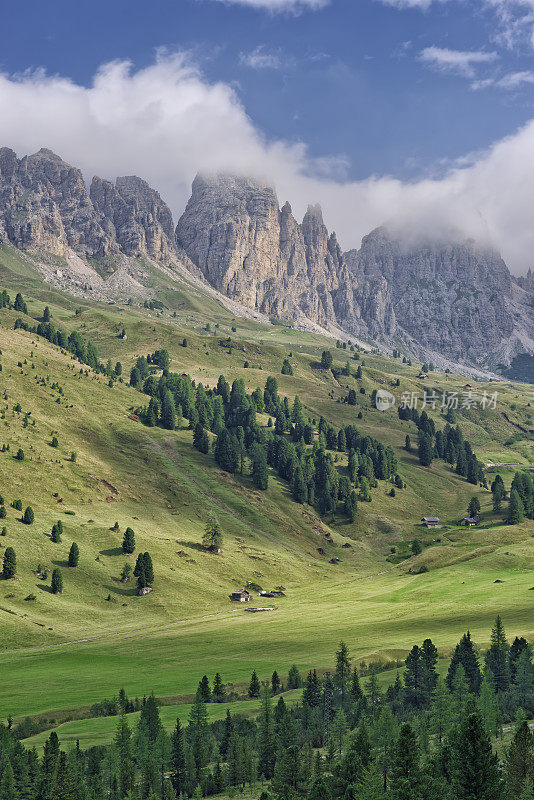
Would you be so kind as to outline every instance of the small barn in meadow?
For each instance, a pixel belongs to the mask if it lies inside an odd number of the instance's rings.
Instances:
[[[232,601],[239,602],[249,602],[253,596],[244,588],[242,589],[232,592],[229,596]]]
[[[428,528],[435,528],[439,526],[440,520],[439,518],[435,517],[423,517],[422,520],[423,525]]]
[[[459,521],[459,525],[465,527],[470,527],[478,525],[481,520],[480,515],[475,515],[472,517],[466,517]]]

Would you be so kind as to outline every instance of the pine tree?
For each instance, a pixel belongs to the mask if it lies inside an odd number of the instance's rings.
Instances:
[[[495,513],[499,511],[506,496],[506,493],[502,477],[497,474],[491,486],[493,501],[493,509]]]
[[[497,735],[499,728],[498,724],[499,718],[499,708],[494,686],[492,673],[487,672],[482,682],[478,699],[478,709],[485,728],[486,732],[489,737]]]
[[[260,683],[257,675],[256,670],[253,670],[248,690],[248,696],[251,698],[258,698],[260,695]]]
[[[352,489],[345,499],[344,510],[349,522],[354,522],[356,516],[357,510],[357,501],[356,492]]]
[[[209,454],[209,439],[206,431],[200,422],[195,425],[193,436],[193,445],[196,449],[205,454]]]
[[[477,496],[473,496],[469,502],[468,511],[469,517],[473,517],[479,514],[481,509],[479,500]]]
[[[79,560],[79,548],[76,542],[73,542],[70,549],[68,559],[68,567],[77,567]]]
[[[174,430],[176,426],[176,410],[174,398],[170,390],[166,389],[163,394],[161,409],[161,422],[164,428],[170,430]]]
[[[352,675],[348,647],[342,640],[336,653],[336,669],[334,679],[334,684],[339,693],[342,707],[345,705],[349,697],[349,688]]]
[[[268,780],[272,778],[274,773],[275,755],[275,745],[270,694],[268,691],[264,691],[262,701],[262,706],[258,722],[259,727],[258,740],[258,774]]]
[[[419,746],[413,730],[408,724],[404,724],[401,729],[398,741],[395,748],[392,767],[390,789],[390,797],[394,800],[419,800],[422,796],[422,778],[420,762]]]
[[[4,580],[9,580],[15,577],[16,573],[16,557],[15,550],[11,547],[7,547],[4,553],[3,562],[3,567],[2,576]]]
[[[61,571],[57,568],[55,568],[52,573],[51,586],[51,590],[53,594],[61,594],[63,590],[63,581]]]
[[[189,718],[188,737],[190,744],[194,765],[196,781],[201,781],[203,771],[208,762],[208,732],[207,713],[205,704],[199,692],[197,692],[194,702],[192,706]]]
[[[457,667],[461,664],[463,666],[468,683],[469,691],[474,694],[478,694],[482,680],[477,650],[471,638],[470,632],[468,631],[462,637],[460,641],[457,645],[449,666],[446,681],[449,691],[452,691],[452,684]]]
[[[147,551],[142,555],[143,561],[143,566],[146,585],[151,586],[154,581],[154,572],[152,560],[150,555]]]
[[[491,644],[489,649],[486,653],[485,660],[486,667],[492,674],[496,693],[504,692],[508,689],[510,681],[510,676],[508,660],[508,656],[509,648],[500,616],[497,617],[491,633]]]
[[[331,369],[333,363],[333,359],[332,355],[330,351],[326,350],[322,352],[321,359],[321,369],[326,370]]]
[[[432,439],[430,435],[421,430],[420,429],[418,437],[418,454],[421,465],[427,467],[431,465],[433,458],[434,449],[433,448]]]
[[[212,698],[212,694],[210,686],[208,676],[204,675],[199,683],[199,685],[197,690],[201,697],[204,703],[210,703]]]
[[[302,504],[308,501],[308,490],[300,464],[299,462],[294,470],[291,488],[293,499],[297,502]]]
[[[459,729],[453,739],[452,762],[452,787],[455,800],[499,800],[503,795],[497,756],[492,751],[491,744],[479,716],[474,713],[461,719]]]
[[[264,448],[259,443],[255,443],[251,451],[252,467],[252,481],[255,487],[263,491],[267,490],[268,486],[269,474],[266,453]]]
[[[222,546],[223,540],[223,535],[218,521],[214,514],[210,512],[207,520],[203,537],[203,544],[205,548],[213,552],[219,552]]]
[[[184,740],[183,732],[181,726],[180,719],[177,718],[175,727],[172,736],[172,753],[171,757],[172,769],[171,780],[177,797],[181,797],[185,792],[187,780],[186,764]]]
[[[34,514],[33,509],[29,506],[28,506],[25,511],[23,516],[23,520],[24,524],[30,525],[33,524],[34,520]]]
[[[214,702],[220,703],[225,701],[226,694],[225,687],[222,681],[221,675],[217,672],[214,678],[213,685],[213,689],[212,693]]]
[[[524,518],[524,506],[520,496],[517,490],[513,489],[510,493],[509,504],[506,517],[507,524],[513,525],[521,523]]]
[[[520,798],[522,792],[526,786],[528,778],[533,776],[534,770],[534,739],[527,723],[524,721],[516,731],[507,754],[504,770],[506,778],[507,789],[511,798]]]
[[[133,554],[135,550],[135,535],[133,530],[131,527],[127,527],[123,537],[122,550],[123,554]]]
[[[57,543],[61,542],[60,529],[56,522],[52,527],[51,536],[51,540],[53,543]]]
[[[291,665],[293,666],[289,669],[287,687],[289,689],[296,689],[302,687],[302,681],[300,673],[296,665]]]
[[[15,778],[11,762],[7,757],[4,761],[4,765],[0,781],[0,800],[18,800],[19,796],[18,792],[16,791]]]

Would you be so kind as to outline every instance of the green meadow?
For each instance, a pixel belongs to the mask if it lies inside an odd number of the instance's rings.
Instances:
[[[416,425],[399,419],[395,410],[380,413],[369,402],[373,389],[391,388],[399,400],[403,392],[463,392],[468,381],[477,393],[498,391],[497,409],[459,409],[457,421],[483,463],[534,464],[533,388],[525,384],[468,380],[462,376],[433,371],[425,383],[417,378],[422,365],[362,351],[362,379],[353,375],[361,361],[326,337],[234,316],[215,299],[177,279],[175,289],[161,288],[163,312],[95,303],[70,297],[47,287],[6,247],[0,251],[0,288],[23,291],[32,325],[48,304],[54,324],[95,341],[101,360],[122,363],[124,381],[109,387],[107,377],[84,371],[72,356],[31,333],[13,329],[17,312],[0,309],[0,446],[9,444],[9,452],[0,452],[0,490],[7,508],[0,548],[14,547],[17,557],[17,579],[0,583],[2,714],[20,718],[85,707],[125,689],[129,695],[180,698],[193,694],[202,675],[220,673],[226,683],[246,684],[254,667],[263,681],[276,669],[284,677],[293,663],[302,670],[330,668],[339,639],[346,640],[355,664],[402,659],[413,645],[430,635],[445,657],[468,627],[479,645],[486,645],[495,615],[501,613],[509,635],[534,636],[534,526],[531,520],[511,527],[492,511],[490,491],[469,484],[441,460],[422,468],[415,452],[404,448],[407,433],[416,445]],[[195,451],[186,420],[176,432],[144,427],[130,412],[148,399],[126,383],[135,359],[159,348],[169,350],[172,371],[187,373],[209,387],[223,374],[229,382],[243,377],[248,391],[264,386],[267,376],[276,375],[281,396],[301,399],[306,415],[338,426],[350,423],[394,449],[406,487],[389,496],[390,485],[379,481],[371,503],[360,503],[354,524],[341,515],[319,518],[314,509],[294,503],[285,483],[272,474],[266,493],[254,489],[248,471],[233,476],[218,469],[212,456]],[[136,551],[151,551],[155,573],[154,592],[139,598],[133,585],[119,581],[122,567],[131,558],[121,553],[122,536],[127,525],[135,529]],[[287,592],[272,611],[253,615],[227,597],[248,580],[269,588],[282,584]],[[92,744],[113,734],[116,718],[66,722],[60,735]],[[221,555],[204,551],[202,537],[208,511],[216,512],[225,536]],[[339,367],[350,361],[352,375],[338,377],[317,367],[323,349],[330,348]],[[482,526],[468,530],[457,526],[474,494],[482,507]],[[35,511],[35,523],[24,526],[11,503],[17,499]],[[50,572],[60,567],[65,587],[62,596],[50,593]],[[80,548],[79,567],[69,568],[65,561],[73,540]],[[488,481],[498,471],[509,486],[517,467],[488,468]],[[419,524],[424,515],[439,516],[444,527],[429,531]],[[61,543],[52,543],[49,533],[59,518],[64,525]],[[439,428],[446,425],[439,407],[428,412]],[[294,376],[279,374],[285,357],[293,364]],[[412,556],[409,544],[418,537],[424,552]],[[350,388],[356,389],[357,405],[343,403]],[[339,453],[337,466],[344,471],[347,455]],[[25,451],[24,462],[13,458],[19,447]],[[221,347],[220,341],[230,335],[233,347]]]

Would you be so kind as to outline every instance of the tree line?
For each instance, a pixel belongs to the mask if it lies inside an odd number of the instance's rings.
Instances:
[[[482,655],[467,631],[458,642],[444,678],[439,677],[437,648],[430,639],[413,646],[394,682],[386,686],[373,671],[363,682],[343,641],[338,645],[332,670],[321,674],[312,668],[304,678],[294,666],[287,677],[287,688],[303,687],[300,699],[292,703],[285,701],[277,671],[268,683],[261,683],[254,670],[248,690],[249,697],[259,697],[259,714],[253,717],[227,711],[225,717],[209,724],[208,704],[225,702],[225,687],[218,672],[211,686],[206,675],[201,679],[187,718],[179,717],[171,735],[162,726],[157,700],[153,695],[133,703],[122,690],[115,704],[124,713],[140,707],[139,721],[133,726],[123,713],[112,745],[62,751],[55,731],[50,734],[41,757],[18,741],[9,725],[0,727],[0,800],[150,800],[229,795],[250,785],[263,800],[509,800],[533,800],[534,739],[526,720],[534,713],[534,671],[531,645],[521,636],[509,643],[499,616],[492,629],[489,649]],[[503,722],[510,726],[510,742],[495,748],[497,737],[503,738]]]

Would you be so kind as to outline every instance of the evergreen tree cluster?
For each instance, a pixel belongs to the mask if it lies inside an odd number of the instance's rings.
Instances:
[[[418,454],[421,465],[429,467],[434,458],[443,460],[455,468],[456,473],[474,485],[486,483],[482,464],[478,460],[470,443],[464,437],[459,425],[452,426],[448,421],[443,430],[437,430],[434,421],[424,409],[419,415],[418,409],[398,406],[399,419],[413,421],[418,429]],[[408,449],[409,437],[406,437],[407,444],[405,449]]]
[[[377,486],[377,480],[391,481],[399,488],[405,486],[397,471],[399,464],[392,448],[371,437],[361,435],[356,427],[348,425],[337,430],[322,417],[318,424],[306,417],[298,395],[291,406],[286,398],[279,397],[277,378],[268,377],[263,392],[258,388],[248,395],[242,379],[235,380],[231,386],[222,375],[213,389],[195,383],[189,376],[170,373],[165,369],[159,378],[149,372],[148,358],[140,357],[132,371],[131,383],[151,397],[148,407],[139,410],[140,417],[147,425],[174,428],[177,418],[186,417],[193,432],[193,446],[203,454],[209,454],[212,434],[214,459],[220,468],[233,474],[249,471],[254,485],[258,490],[267,490],[269,481],[269,466],[290,485],[293,498],[300,503],[310,503],[322,514],[340,510],[352,521],[357,511],[357,500],[370,501],[372,488]],[[332,452],[348,454],[349,479],[339,474]],[[274,430],[260,427],[256,419],[256,413],[268,413],[274,420]]]
[[[530,645],[520,636],[509,646],[499,617],[492,630],[490,646],[483,658],[467,632],[455,648],[445,682],[438,677],[436,647],[429,638],[410,649],[402,672],[391,686],[383,689],[374,670],[363,684],[345,643],[339,643],[332,671],[321,674],[311,669],[303,680],[296,666],[287,675],[287,688],[303,687],[301,699],[290,706],[279,692],[284,689],[276,670],[269,683],[262,684],[254,670],[247,693],[260,704],[258,716],[249,717],[227,710],[225,718],[209,724],[206,704],[226,702],[226,688],[218,672],[211,685],[206,674],[201,678],[186,724],[178,719],[170,735],[163,727],[155,695],[130,701],[122,689],[116,698],[93,706],[92,714],[121,714],[112,746],[62,751],[54,730],[46,741],[42,757],[19,741],[30,732],[27,724],[0,726],[0,800],[145,800],[231,796],[250,787],[247,796],[288,800],[533,800],[534,738],[525,719],[534,712],[534,671]],[[494,750],[494,741],[505,722],[512,730],[510,745]],[[126,714],[137,709],[141,715],[133,728]]]

